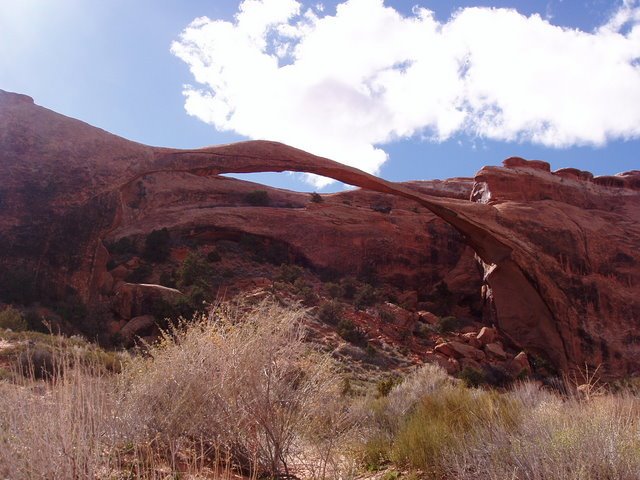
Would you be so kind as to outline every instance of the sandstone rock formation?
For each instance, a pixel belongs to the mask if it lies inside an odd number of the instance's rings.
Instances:
[[[256,141],[192,150],[157,148],[136,144],[34,105],[30,98],[0,91],[0,262],[6,270],[21,267],[28,275],[26,286],[46,284],[52,295],[63,296],[72,288],[88,304],[109,296],[119,285],[107,271],[108,242],[129,236],[141,235],[165,226],[188,233],[194,239],[205,236],[237,234],[239,224],[252,234],[288,243],[293,252],[318,267],[331,268],[355,261],[349,253],[355,245],[377,262],[399,230],[406,241],[381,270],[381,275],[399,274],[416,289],[421,277],[413,274],[423,241],[431,245],[444,235],[452,237],[437,249],[453,272],[456,264],[468,266],[470,258],[460,247],[462,239],[481,259],[488,319],[516,346],[563,369],[603,363],[605,375],[622,375],[640,371],[640,260],[640,171],[595,178],[586,172],[567,168],[553,173],[546,162],[508,159],[503,167],[484,167],[476,176],[469,201],[463,197],[469,181],[419,184],[394,184],[343,165],[275,142]],[[273,191],[275,202],[289,207],[289,212],[242,207],[231,193],[256,188],[218,175],[262,171],[298,171],[328,176],[375,193],[352,192],[335,196],[343,205],[305,204],[300,194]],[[309,247],[303,231],[274,232],[274,227],[306,217],[313,218],[315,249]],[[341,252],[322,249],[322,238],[332,238],[335,224],[343,226],[344,238],[333,243],[347,245]],[[353,202],[368,204],[367,216],[352,215]],[[369,239],[361,236],[372,220],[377,227]],[[454,228],[459,234],[435,221],[433,214]],[[226,204],[219,212],[206,206]],[[219,225],[213,232],[199,226]],[[343,202],[351,194],[358,200]],[[362,261],[348,267],[363,268]],[[458,249],[451,258],[448,248]],[[451,281],[465,283],[457,275]],[[429,225],[439,225],[429,234]]]

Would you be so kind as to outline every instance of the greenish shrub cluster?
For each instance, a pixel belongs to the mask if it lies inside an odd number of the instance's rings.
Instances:
[[[436,330],[440,333],[447,333],[455,331],[459,329],[463,324],[459,319],[453,316],[444,316],[446,317],[441,317],[438,321],[436,325]]]
[[[297,281],[303,275],[304,271],[300,266],[287,264],[282,264],[279,269],[276,280],[289,283],[293,283]]]
[[[364,284],[361,288],[357,290],[354,299],[354,304],[357,309],[361,310],[376,303],[378,300],[378,295],[376,291],[372,286],[368,284]]]
[[[267,191],[263,190],[255,190],[248,193],[244,196],[244,201],[250,205],[255,206],[268,206],[270,203],[270,198]]]
[[[343,309],[342,305],[338,302],[334,300],[331,301],[323,302],[318,308],[317,316],[321,322],[332,325],[337,325],[340,321],[342,319]]]
[[[163,262],[169,257],[171,244],[170,234],[167,228],[164,228],[160,230],[153,230],[146,238],[143,253],[143,258],[148,261],[153,262]]]
[[[187,256],[177,271],[177,282],[178,286],[183,287],[196,286],[205,289],[211,288],[212,280],[214,272],[211,266],[205,257],[197,251],[191,251]]]
[[[148,278],[151,274],[153,270],[151,266],[145,263],[141,263],[138,267],[131,271],[125,278],[126,281],[130,283],[144,283]]]
[[[323,199],[321,195],[316,192],[312,192],[314,193],[311,193],[311,201],[314,203],[322,203],[323,201]]]
[[[352,321],[348,319],[342,318],[339,322],[337,326],[337,333],[345,340],[356,345],[363,347],[367,346],[367,341],[366,336],[363,331],[358,328]]]
[[[27,330],[28,324],[23,314],[18,310],[11,306],[7,306],[4,310],[0,311],[0,328],[9,329],[13,331],[22,331]]]
[[[109,246],[108,248],[110,252],[117,255],[130,254],[136,253],[136,248],[134,242],[128,237],[123,237],[118,240]]]

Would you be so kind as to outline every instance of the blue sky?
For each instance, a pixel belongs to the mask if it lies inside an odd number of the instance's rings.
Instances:
[[[243,5],[236,1],[124,0],[0,0],[0,89],[30,94],[39,104],[130,139],[152,145],[188,148],[254,138],[273,138],[372,171],[391,181],[471,176],[481,167],[514,155],[548,160],[554,168],[573,166],[604,175],[640,167],[640,6],[636,0],[566,0],[473,2],[469,1],[365,0],[297,2],[293,0],[246,0]],[[328,191],[339,189],[340,185],[311,184],[300,176],[268,174],[249,178],[292,189]],[[209,17],[193,25],[194,18]]]

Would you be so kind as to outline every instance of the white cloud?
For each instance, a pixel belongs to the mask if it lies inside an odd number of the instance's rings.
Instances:
[[[458,133],[509,141],[526,141],[553,147],[589,144],[600,145],[611,139],[640,137],[640,7],[637,0],[624,0],[611,19],[593,33],[556,26],[537,15],[526,17],[511,9],[464,8],[446,22],[438,22],[427,8],[415,8],[413,14],[405,17],[379,0],[348,0],[338,5],[335,15],[325,14],[321,4],[306,9],[297,0],[244,0],[233,22],[199,18],[191,22],[170,50],[188,64],[198,86],[185,87],[186,111],[221,130],[231,130],[248,137],[277,140],[376,173],[388,157],[379,145],[419,133],[434,141],[443,141]],[[329,180],[314,179],[318,187]]]

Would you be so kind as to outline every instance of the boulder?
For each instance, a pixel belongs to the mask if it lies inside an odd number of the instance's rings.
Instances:
[[[441,354],[437,353],[433,353],[426,356],[425,360],[431,363],[437,364],[446,370],[448,374],[453,375],[459,372],[460,368],[459,362],[454,358],[447,357]]]
[[[484,346],[484,350],[487,355],[495,357],[504,361],[507,357],[507,355],[500,343],[495,343],[489,343]]]
[[[160,299],[171,302],[183,295],[182,293],[175,289],[153,284],[136,284],[121,282],[115,287],[115,294],[113,298],[113,309],[121,318],[128,319],[138,316],[150,313],[149,309],[155,299]]]
[[[524,373],[529,374],[531,373],[531,367],[529,363],[528,358],[525,352],[521,351],[511,361],[508,366],[509,372],[515,377],[516,377]]]
[[[427,323],[431,325],[436,325],[439,323],[440,319],[438,316],[430,312],[426,311],[420,311],[416,313],[418,314],[418,320],[424,323]]]
[[[465,333],[460,337],[465,340],[464,341],[470,345],[475,348],[481,348],[482,346],[482,342],[477,338],[478,334],[475,332],[468,332],[470,333]]]
[[[124,342],[129,344],[138,336],[140,336],[155,325],[155,318],[150,315],[144,315],[142,316],[135,317],[130,320],[121,328],[119,332],[122,337]]]
[[[467,358],[479,361],[485,360],[485,354],[480,350],[469,345],[456,341],[449,341],[451,342],[442,343],[436,346],[434,350],[448,357],[459,358]]]
[[[484,326],[480,331],[477,336],[477,340],[478,339],[482,345],[485,345],[493,342],[496,336],[496,332],[495,329]]]

